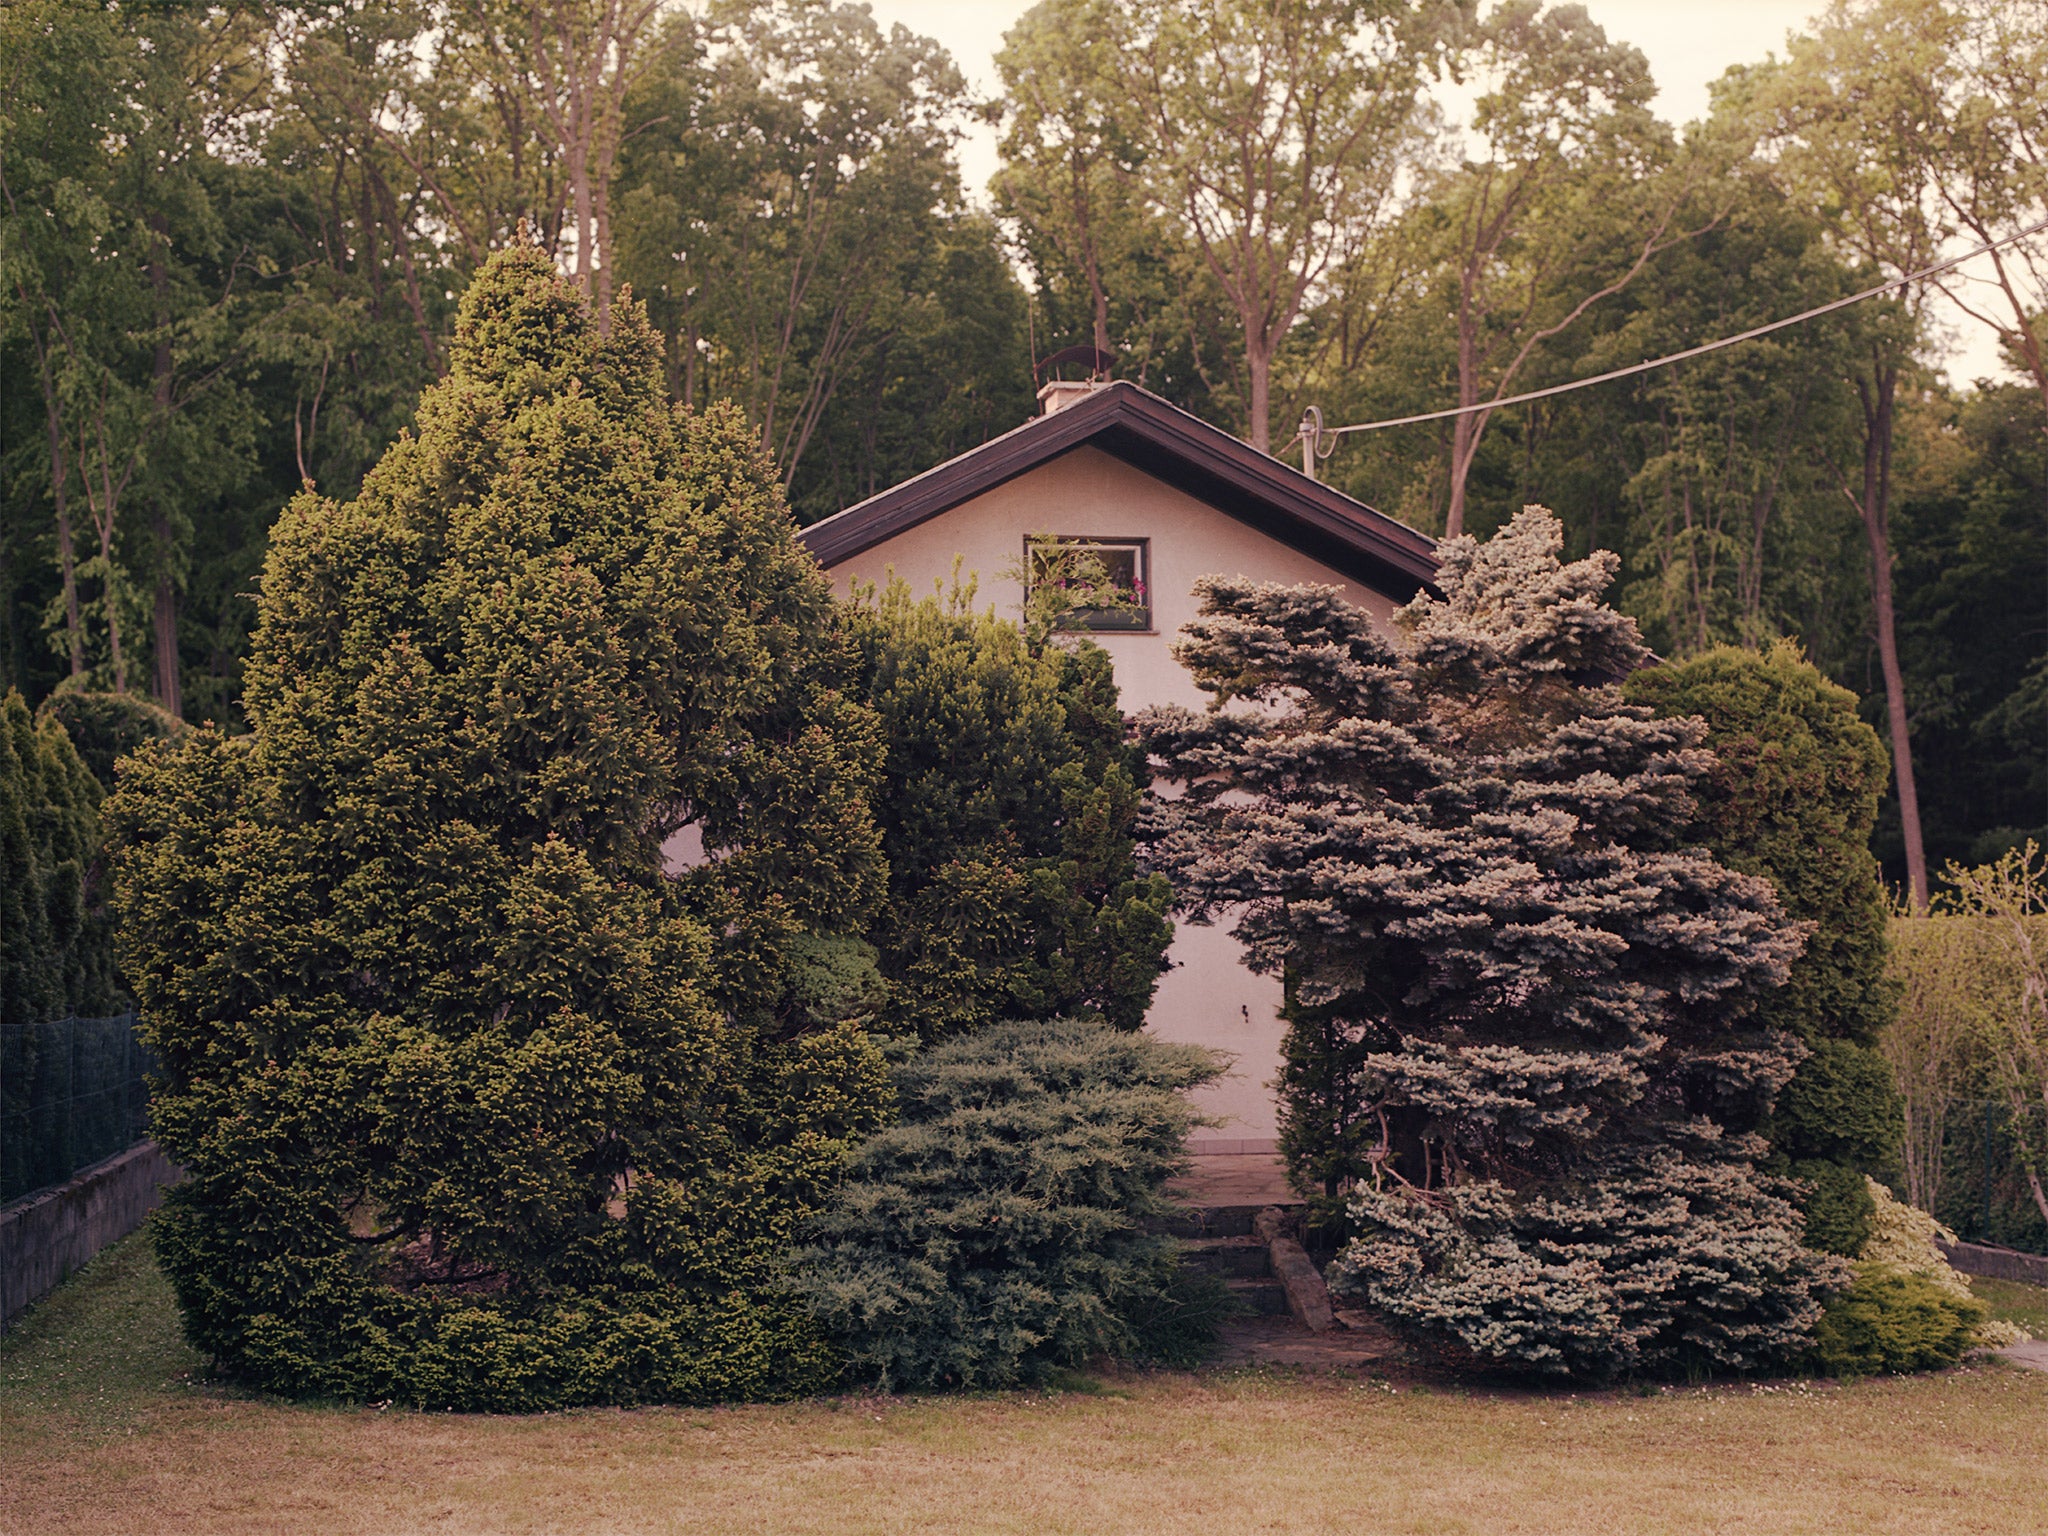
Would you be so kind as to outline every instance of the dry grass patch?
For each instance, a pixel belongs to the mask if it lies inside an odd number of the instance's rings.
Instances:
[[[0,1346],[0,1532],[833,1532],[1359,1532],[2014,1532],[2048,1529],[2048,1376],[1991,1364],[1934,1377],[1835,1385],[1740,1386],[1586,1395],[1487,1394],[1252,1370],[1124,1378],[1099,1390],[957,1399],[846,1398],[798,1405],[485,1418],[300,1407],[236,1397],[185,1378],[199,1363],[177,1343],[167,1291],[138,1241],[99,1261]]]

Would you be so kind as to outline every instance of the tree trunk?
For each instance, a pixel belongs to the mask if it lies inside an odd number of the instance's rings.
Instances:
[[[576,261],[574,275],[586,296],[593,294],[593,215],[591,191],[588,176],[587,148],[573,139],[566,147],[567,168],[572,194],[573,217],[576,231]]]
[[[1074,208],[1086,279],[1089,285],[1093,316],[1093,344],[1100,358],[1109,353],[1108,300],[1101,273],[1086,189],[1085,170],[1077,164],[1074,169]]]
[[[1449,497],[1444,534],[1447,539],[1463,534],[1467,479],[1472,461],[1476,454],[1477,424],[1476,413],[1454,417],[1452,444]]]
[[[2044,1190],[2043,1182],[2037,1170],[2026,1166],[2025,1171],[2031,1193],[2037,1208],[2044,1220],[2048,1220],[2048,1190]]]
[[[83,674],[82,620],[75,571],[74,537],[64,497],[60,491],[57,503],[57,525],[62,586],[65,603],[69,669],[69,676],[77,677]]]
[[[116,693],[128,691],[125,652],[122,642],[116,575],[112,552],[120,499],[138,462],[133,454],[118,481],[113,472],[107,394],[111,384],[103,377],[91,421],[82,425],[79,434],[78,461],[96,534],[101,581],[101,607],[109,630],[109,647]]]
[[[127,676],[118,609],[118,594],[111,554],[112,538],[112,518],[110,514],[99,521],[99,552],[102,575],[102,599],[104,615],[108,624],[110,653],[114,678],[114,692],[127,692]]]
[[[177,597],[168,562],[169,531],[167,521],[159,515],[154,521],[153,530],[156,534],[161,562],[156,586],[153,619],[154,683],[158,702],[175,718],[182,719]]]
[[[436,380],[445,376],[445,369],[424,306],[422,287],[406,230],[406,221],[388,184],[381,175],[366,171],[366,179],[374,176],[376,196],[392,229],[394,248],[399,257],[404,286],[404,296],[429,369]]]
[[[69,675],[76,678],[84,672],[81,610],[76,577],[75,542],[69,514],[68,491],[68,462],[65,452],[53,373],[45,349],[39,348],[45,403],[62,588],[65,609]]]
[[[153,491],[151,524],[157,567],[152,634],[155,689],[159,703],[175,718],[182,718],[174,555],[170,520],[163,504],[163,488],[160,482]],[[156,305],[157,340],[153,359],[152,392],[153,415],[159,427],[170,413],[173,359],[169,338],[168,287],[165,254],[169,241],[167,220],[160,212],[149,215],[148,225],[156,237],[148,270]]]
[[[541,102],[562,144],[562,164],[567,182],[569,214],[575,228],[575,260],[572,272],[587,299],[594,296],[594,213],[591,187],[593,107],[585,92],[584,71],[589,61],[578,47],[573,27],[559,5],[554,12],[553,65],[557,78],[548,82]],[[536,58],[546,58],[550,50],[541,43],[537,22],[534,33]]]
[[[1270,377],[1271,357],[1263,339],[1256,336],[1253,321],[1248,317],[1246,323],[1246,349],[1250,388],[1249,411],[1249,444],[1261,452],[1270,453]]]
[[[610,336],[613,290],[611,227],[609,217],[609,187],[611,168],[607,156],[594,186],[595,236],[597,265],[596,280],[597,317],[600,336]]]
[[[1464,530],[1467,481],[1483,424],[1478,413],[1468,411],[1453,418],[1449,490],[1444,536],[1448,538],[1460,536]],[[1467,409],[1478,399],[1478,323],[1474,312],[1476,281],[1474,262],[1468,260],[1461,274],[1461,286],[1458,319],[1458,407]]]
[[[1874,624],[1887,699],[1887,718],[1901,818],[1911,910],[1919,916],[1928,911],[1929,889],[1902,671],[1898,657],[1888,525],[1889,468],[1897,374],[1896,365],[1880,365],[1864,395],[1866,426],[1862,501],[1859,507],[1869,547]]]

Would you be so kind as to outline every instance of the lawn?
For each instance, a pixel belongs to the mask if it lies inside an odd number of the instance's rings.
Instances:
[[[1076,1382],[1077,1390],[951,1399],[846,1398],[795,1405],[485,1418],[294,1406],[239,1397],[197,1380],[200,1362],[179,1343],[169,1293],[141,1241],[130,1239],[87,1268],[0,1343],[0,1533],[743,1532],[1274,1532],[1934,1532],[2048,1530],[2048,1376],[1993,1362],[1940,1376],[1842,1385],[1755,1384],[1604,1394],[1495,1393],[1249,1369]],[[2041,1310],[2048,1294],[1998,1287],[2001,1311]]]
[[[2048,1340],[2048,1289],[2014,1282],[1976,1276],[1971,1283],[1974,1294],[1991,1307],[1994,1315],[2009,1320],[2028,1330],[2036,1339]]]

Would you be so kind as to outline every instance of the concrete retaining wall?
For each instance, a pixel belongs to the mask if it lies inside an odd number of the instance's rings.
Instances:
[[[1954,1268],[1964,1273],[2048,1287],[2048,1258],[2005,1248],[1971,1243],[1940,1243],[1941,1250]]]
[[[176,1182],[182,1173],[153,1142],[144,1142],[79,1173],[63,1185],[0,1210],[0,1332],[20,1312],[106,1246],[134,1231],[159,1202],[163,1185]]]

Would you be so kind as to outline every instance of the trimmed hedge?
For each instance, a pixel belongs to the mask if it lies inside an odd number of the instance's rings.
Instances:
[[[1825,1374],[1845,1377],[1939,1369],[1954,1365],[1973,1344],[1988,1311],[1980,1301],[1957,1296],[1926,1276],[1875,1263],[1859,1265],[1853,1284],[1830,1301],[1816,1329],[1814,1365]]]

